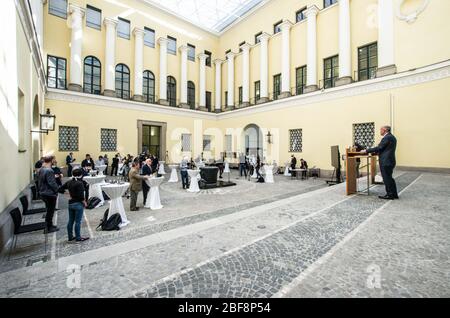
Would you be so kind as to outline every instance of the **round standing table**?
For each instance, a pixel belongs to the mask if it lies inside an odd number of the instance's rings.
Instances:
[[[92,176],[87,176],[83,178],[89,185],[89,198],[96,197],[100,199],[101,201],[96,207],[96,208],[104,205],[104,198],[102,194],[101,184],[103,184],[105,179],[105,176],[98,176],[90,177]]]
[[[170,179],[167,181],[170,183],[174,183],[178,182],[177,165],[169,165],[170,169],[171,167],[171,172]]]
[[[164,165],[165,161],[159,161],[159,165],[158,174],[163,175],[167,174],[165,172]]]
[[[150,208],[151,210],[155,210],[163,208],[160,201],[160,197],[159,188],[160,184],[164,181],[164,177],[153,177],[151,178],[145,179],[145,181],[150,188],[150,198],[146,201],[145,208]]]
[[[264,166],[265,172],[265,182],[268,183],[274,183],[273,170],[274,165],[266,165]]]
[[[196,170],[188,169],[188,174],[190,178],[190,184],[189,189],[186,190],[189,192],[198,192],[200,191],[198,182],[199,170]]]
[[[104,172],[107,166],[105,165],[97,165],[99,166],[95,166],[96,170],[99,172],[99,176],[103,176],[104,175],[103,171]]]
[[[291,163],[286,163],[285,171],[284,172],[284,176],[291,176],[290,170],[290,166],[288,165]]]
[[[76,169],[81,167],[81,163],[78,163],[74,162],[69,164],[72,166],[72,171]]]
[[[129,187],[129,183],[124,183],[122,184],[101,184],[101,188],[110,198],[110,205],[109,209],[108,218],[115,213],[119,213],[123,222],[118,226],[123,227],[129,224],[131,222],[128,221],[123,203],[122,196],[126,191]]]

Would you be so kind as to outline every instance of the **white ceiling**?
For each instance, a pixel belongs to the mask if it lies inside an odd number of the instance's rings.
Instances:
[[[268,0],[143,0],[146,2],[170,12],[204,29],[217,33],[221,32],[238,19],[260,4]]]

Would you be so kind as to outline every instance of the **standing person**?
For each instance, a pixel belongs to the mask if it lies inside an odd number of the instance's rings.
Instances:
[[[52,168],[52,163],[55,157],[51,156],[45,156],[43,165],[39,172],[39,189],[41,197],[45,204],[47,210],[45,219],[46,223],[46,229],[47,233],[57,232],[59,228],[53,225],[53,218],[55,210],[56,203],[58,190],[58,185],[56,181],[54,172]]]
[[[104,159],[103,156],[100,155],[98,158],[98,159],[95,163],[96,166],[101,166],[105,165]]]
[[[375,153],[379,154],[379,160],[380,170],[382,175],[386,190],[386,196],[379,196],[380,199],[390,200],[399,199],[397,191],[396,182],[392,176],[396,163],[395,150],[396,152],[397,141],[394,135],[391,134],[391,126],[384,126],[380,128],[380,135],[383,137],[379,145],[376,147],[361,151],[362,154],[368,154]]]
[[[152,161],[151,159],[147,159],[143,165],[142,168],[142,175],[149,176],[151,176],[153,173],[151,166],[152,165]],[[143,203],[144,205],[145,206],[149,190],[150,190],[150,188],[146,181],[147,180],[142,180],[143,197],[144,197]]]
[[[71,177],[72,175],[72,166],[71,164],[76,161],[75,160],[73,157],[73,153],[71,152],[67,155],[66,159],[67,171],[68,177]]]
[[[108,175],[107,174],[109,163],[109,159],[106,153],[103,157],[104,164],[106,165],[105,172],[104,170],[104,175]]]
[[[78,242],[88,241],[89,237],[81,237],[81,224],[83,216],[84,209],[87,205],[86,200],[88,189],[88,185],[86,181],[82,180],[83,175],[81,169],[77,168],[78,169],[73,170],[73,179],[67,182],[59,188],[59,192],[64,193],[67,189],[70,195],[69,204],[68,208],[69,218],[67,226],[68,240],[70,242],[74,240]],[[73,235],[74,225],[75,223],[75,236]]]
[[[157,172],[158,170],[158,168],[159,162],[157,157],[152,155],[151,158],[152,162],[152,166],[151,167],[153,172]],[[160,175],[156,175],[159,177],[160,177]]]
[[[188,158],[186,157],[184,157],[180,164],[180,172],[182,181],[182,185],[183,189],[186,189],[188,186]]]
[[[295,156],[293,154],[291,157],[291,173],[292,177],[296,177],[296,171],[293,170],[296,169],[297,160]]]
[[[111,172],[111,176],[117,176],[119,164],[119,156],[117,153],[113,159],[112,158]]]
[[[130,198],[131,196],[130,205],[130,210],[133,211],[138,211],[139,209],[136,205],[139,192],[142,190],[142,182],[143,180],[148,178],[148,176],[143,176],[139,175],[139,163],[133,161],[131,169],[129,173],[130,191]]]
[[[300,169],[306,170],[304,171],[302,171],[302,179],[307,177],[307,175],[308,165],[306,161],[302,158],[301,160],[300,158]]]
[[[245,176],[246,177],[247,177],[246,160],[246,158],[243,153],[240,153],[239,158],[239,165],[240,175],[242,178],[244,172]]]
[[[85,159],[82,161],[81,166],[83,168],[85,167],[90,163],[92,169],[95,170],[95,164],[93,160],[90,155],[91,154],[86,154]]]
[[[36,187],[37,196],[38,198],[40,197],[39,190],[39,179],[38,181],[39,172],[42,167],[44,161],[44,157],[42,157],[35,163],[34,168],[34,179]]]
[[[261,166],[261,160],[259,155],[257,155],[256,164],[255,168],[256,170],[257,177],[260,178],[261,176],[260,172]]]

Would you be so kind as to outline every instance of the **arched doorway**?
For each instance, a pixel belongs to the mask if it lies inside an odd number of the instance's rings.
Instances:
[[[263,136],[260,127],[254,124],[249,124],[244,128],[242,137],[243,137],[242,143],[245,155],[259,155],[263,159]]]
[[[32,156],[33,164],[39,160],[40,158],[40,134],[35,133],[30,135],[32,135],[31,145],[32,143]],[[36,94],[33,105],[32,120],[32,130],[38,131],[39,129],[39,113],[40,115],[39,106],[39,102],[38,97]]]

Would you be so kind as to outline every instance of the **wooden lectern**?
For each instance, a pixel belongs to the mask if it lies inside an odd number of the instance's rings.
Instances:
[[[360,152],[356,152],[351,149],[346,149],[346,191],[347,195],[350,195],[365,192],[369,195],[369,191],[370,185],[375,184],[376,168],[378,155],[362,155]],[[367,165],[366,164],[367,172],[367,188],[363,191],[358,191],[357,182],[358,177],[357,164],[357,159],[361,160],[366,159]]]

